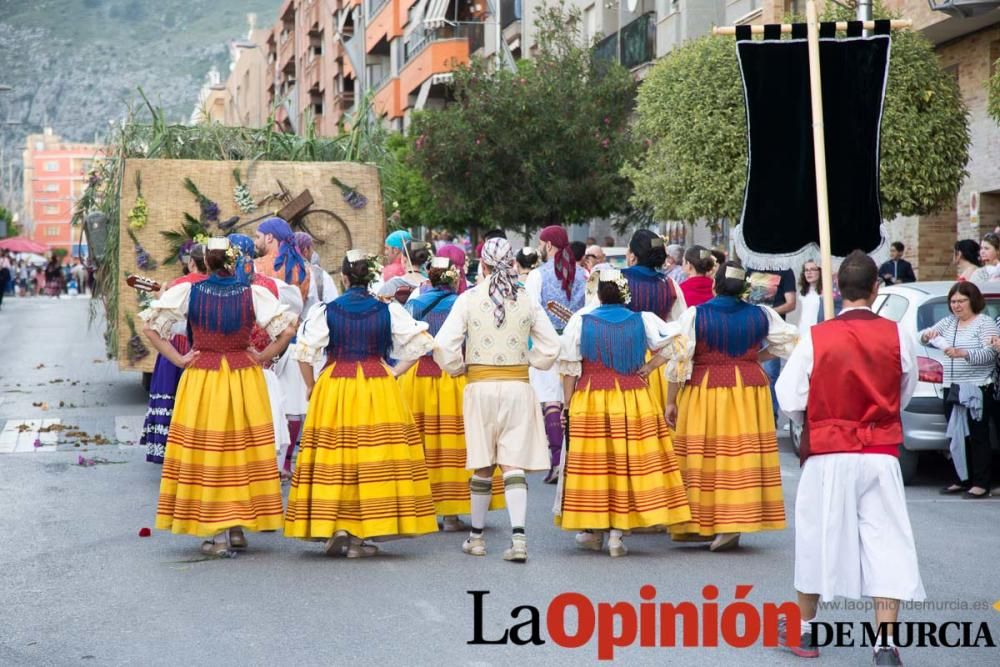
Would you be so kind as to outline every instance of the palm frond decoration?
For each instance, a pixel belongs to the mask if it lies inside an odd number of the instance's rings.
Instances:
[[[183,221],[179,230],[175,230],[161,231],[160,234],[169,242],[169,256],[163,259],[164,266],[177,261],[181,250],[184,244],[189,241],[193,241],[197,237],[210,235],[206,226],[198,219],[186,212]]]
[[[200,220],[204,223],[210,223],[219,221],[220,209],[218,204],[202,194],[194,182],[187,176],[183,182],[186,189],[194,196],[200,207]]]

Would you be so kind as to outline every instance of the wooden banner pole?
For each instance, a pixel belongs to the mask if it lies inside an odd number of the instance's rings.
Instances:
[[[713,28],[713,35],[722,36],[726,35],[731,36],[736,34],[737,26],[717,26]],[[908,29],[912,27],[912,21],[907,19],[898,19],[890,21],[890,29],[895,30]],[[750,25],[752,35],[757,35],[765,34],[765,25],[759,24]],[[784,34],[788,34],[792,32],[793,28],[792,24],[779,24],[780,33]],[[840,32],[846,32],[848,28],[848,22],[844,21],[836,22],[836,30]],[[862,21],[862,30],[873,30],[875,27],[875,21]]]
[[[834,317],[833,283],[826,162],[819,41],[819,24],[814,0],[808,0],[806,7],[808,52],[809,61],[812,119],[816,180],[817,202],[821,259],[821,269],[824,283],[827,287],[822,294],[825,320]]]

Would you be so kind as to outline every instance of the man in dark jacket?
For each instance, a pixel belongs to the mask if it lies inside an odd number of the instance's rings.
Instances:
[[[879,277],[886,285],[890,285],[917,281],[911,265],[907,260],[903,259],[904,247],[902,243],[897,241],[892,243],[890,247],[890,260],[882,265],[879,269]]]

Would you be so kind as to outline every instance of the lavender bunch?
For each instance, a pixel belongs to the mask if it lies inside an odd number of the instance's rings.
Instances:
[[[132,230],[130,228],[128,231],[129,236],[133,242],[136,260],[136,266],[143,271],[150,271],[156,268],[158,265],[140,243]]]
[[[345,202],[353,209],[360,209],[365,207],[368,202],[367,197],[354,188],[347,185],[335,177],[331,177],[331,182],[339,188]]]

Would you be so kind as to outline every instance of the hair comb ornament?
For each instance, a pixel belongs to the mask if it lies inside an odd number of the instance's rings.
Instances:
[[[450,265],[451,261],[448,257],[434,257],[431,261],[431,268],[438,269],[448,269]]]
[[[725,279],[746,280],[746,271],[740,267],[732,266],[727,266],[725,272]]]
[[[367,260],[368,256],[364,250],[356,249],[352,249],[348,251],[346,256],[349,263],[353,263]]]
[[[653,248],[664,247],[664,242],[662,238],[657,236],[650,239],[650,246]]]
[[[228,250],[230,246],[230,242],[228,238],[224,237],[212,237],[207,239],[205,243],[206,249],[210,251],[215,250]]]

